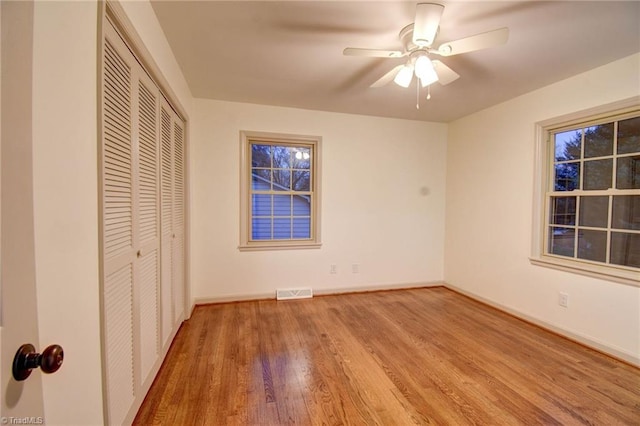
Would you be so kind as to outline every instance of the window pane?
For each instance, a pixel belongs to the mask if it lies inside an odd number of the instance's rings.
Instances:
[[[612,187],[612,169],[613,159],[606,159],[604,160],[595,160],[584,162],[584,181],[583,190],[598,190],[607,189]]]
[[[296,191],[310,191],[310,171],[293,171],[292,178],[292,189]]]
[[[636,117],[625,120],[619,121],[618,126],[618,154],[623,154],[640,152],[640,117]]]
[[[550,230],[548,251],[553,254],[571,257],[574,257],[574,244],[575,230],[571,228],[551,227]]]
[[[551,223],[557,225],[575,225],[576,221],[576,197],[551,197]]]
[[[582,226],[607,228],[608,224],[608,212],[609,196],[588,196],[586,197],[580,197],[580,217],[579,224]]]
[[[271,239],[271,218],[253,218],[252,223],[252,240],[266,240]]]
[[[310,196],[293,196],[293,216],[310,216],[311,211],[310,206]]]
[[[291,239],[291,218],[275,218],[274,221],[274,230],[273,239]]]
[[[310,169],[311,159],[311,153],[309,148],[295,148],[293,156],[293,164],[292,168],[297,169]]]
[[[293,196],[287,195],[274,195],[274,216],[291,216],[291,197]]]
[[[612,228],[625,229],[640,230],[640,196],[614,196],[613,199],[612,224]]]
[[[310,238],[310,218],[293,218],[293,238],[299,239]]]
[[[256,167],[271,168],[271,146],[267,145],[251,144],[251,159],[252,167]]]
[[[588,158],[613,155],[613,134],[614,128],[613,123],[599,125],[590,127],[585,129],[585,150],[584,154],[585,158]]]
[[[271,171],[263,169],[252,169],[252,190],[267,191],[271,189]]]
[[[291,176],[291,172],[288,170],[273,170],[273,191],[289,191],[291,188],[291,184],[290,180]]]
[[[580,159],[581,145],[581,130],[573,130],[555,134],[555,161],[562,161]]]
[[[282,168],[286,169],[291,167],[291,161],[293,148],[285,146],[273,146],[273,168]]]
[[[640,189],[640,156],[635,156],[631,157],[626,157],[618,158],[617,162],[616,187],[619,189]]]
[[[611,239],[611,257],[610,262],[614,264],[635,267],[640,267],[640,234],[634,234],[613,232]]]
[[[319,212],[313,204],[319,195],[314,186],[318,165],[315,157],[320,149],[320,140],[312,136],[306,141],[276,135],[273,141],[265,140],[266,134],[248,134],[242,135],[243,147],[247,149],[249,159],[241,165],[242,173],[241,185],[242,205],[248,204],[246,211],[242,212],[240,235],[242,240],[239,250],[251,250],[259,248],[273,248],[288,245],[287,240],[298,240],[299,244],[305,246],[320,240],[314,228],[319,224]],[[249,173],[249,182],[245,179]]]
[[[580,163],[564,163],[555,165],[555,178],[554,191],[569,191],[579,189],[580,169]]]
[[[252,216],[270,216],[271,214],[272,201],[271,200],[271,195],[261,194],[253,194],[252,197]]]
[[[580,230],[578,236],[578,258],[602,262],[606,261],[607,231],[584,230]]]

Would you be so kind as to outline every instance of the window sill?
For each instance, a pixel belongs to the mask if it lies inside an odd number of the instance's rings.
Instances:
[[[239,251],[259,251],[282,250],[289,250],[312,249],[317,249],[321,248],[322,244],[314,242],[303,242],[295,241],[293,242],[279,242],[275,243],[271,242],[267,243],[249,243],[238,246]]]
[[[640,273],[634,270],[623,268],[618,268],[610,266],[604,266],[562,259],[551,256],[542,256],[538,257],[533,257],[529,258],[530,262],[534,265],[563,271],[615,282],[636,287],[640,287]]]

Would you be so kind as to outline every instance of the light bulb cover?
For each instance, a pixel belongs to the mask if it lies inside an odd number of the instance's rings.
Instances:
[[[414,71],[413,65],[408,64],[402,67],[394,79],[394,82],[400,86],[407,88],[410,84],[412,80]]]
[[[433,69],[421,77],[420,76],[420,80],[422,87],[425,87],[438,81],[438,77],[435,71]]]
[[[415,73],[418,78],[423,78],[427,76],[429,72],[433,70],[434,66],[428,57],[424,53],[416,58],[415,65]]]
[[[421,55],[416,59],[415,64],[415,74],[420,80],[422,87],[425,87],[439,80],[436,72],[433,64],[429,58],[425,55]]]

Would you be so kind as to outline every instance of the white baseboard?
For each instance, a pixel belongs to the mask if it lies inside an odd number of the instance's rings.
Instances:
[[[406,289],[444,286],[444,282],[440,281],[433,281],[429,282],[404,283],[398,284],[387,284],[347,287],[332,288],[326,289],[321,289],[313,288],[313,292],[314,296],[319,295],[328,295],[350,293],[355,293],[377,291]],[[258,300],[273,299],[277,298],[275,288],[272,293],[259,293],[236,295],[232,295],[216,297],[203,297],[194,299],[193,309],[198,305],[221,303]]]
[[[639,356],[611,346],[587,336],[564,329],[552,324],[528,315],[513,309],[457,287],[448,283],[442,283],[445,287],[468,297],[514,316],[525,321],[562,336],[568,339],[598,351],[635,366],[640,367],[640,358]]]
[[[273,293],[258,293],[235,295],[208,297],[194,298],[194,307],[198,305],[235,302],[248,301],[262,300],[269,299],[275,299],[275,289]]]
[[[441,281],[431,281],[429,282],[406,283],[394,284],[386,284],[351,287],[346,287],[323,289],[314,289],[314,295],[329,295],[349,293],[360,293],[377,291],[394,290],[421,288],[444,286],[446,284]]]

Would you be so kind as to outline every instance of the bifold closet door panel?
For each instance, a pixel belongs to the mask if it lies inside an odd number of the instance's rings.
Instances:
[[[159,355],[160,349],[160,257],[160,213],[159,160],[159,130],[160,93],[148,76],[143,73],[138,80],[138,95],[137,102],[138,110],[137,157],[138,161],[137,174],[137,218],[139,241],[136,284],[139,310],[140,376],[140,382],[145,383]]]
[[[163,343],[164,345],[171,332],[184,318],[184,230],[185,226],[184,167],[185,149],[184,144],[185,138],[184,123],[167,102],[163,101],[161,109],[161,206],[162,226],[161,236],[162,280],[161,286]]]
[[[183,122],[175,115],[173,124],[174,128],[173,136],[173,165],[174,169],[173,178],[173,209],[172,214],[173,218],[172,271],[173,273],[172,280],[175,321],[182,321],[184,317],[185,302],[184,297],[184,272],[185,230],[185,148],[185,134]]]
[[[106,392],[109,422],[114,425],[122,422],[134,400],[134,315],[133,311],[134,275],[134,265],[136,258],[134,225],[135,221],[134,204],[135,190],[133,176],[135,168],[133,130],[133,101],[135,88],[133,68],[137,65],[133,57],[113,28],[107,25],[103,64],[103,113],[102,128],[103,134],[102,153],[102,197],[103,271],[103,319]]]
[[[167,102],[163,99],[161,110],[161,196],[161,265],[162,269],[161,280],[162,345],[167,344],[175,323],[175,316],[173,302],[173,290],[172,286],[173,266],[173,180],[173,111]]]

